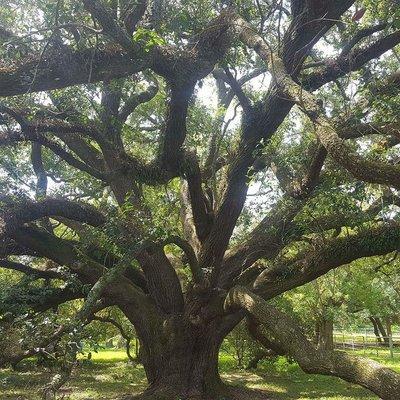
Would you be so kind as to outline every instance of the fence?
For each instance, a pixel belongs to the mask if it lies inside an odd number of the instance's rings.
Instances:
[[[333,336],[335,348],[356,352],[360,354],[381,356],[391,358],[400,358],[400,334],[390,335],[386,337],[382,337],[378,338],[373,334],[367,332],[363,333],[352,333],[335,331]]]

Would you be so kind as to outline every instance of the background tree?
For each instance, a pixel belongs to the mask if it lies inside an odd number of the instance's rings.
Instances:
[[[400,13],[398,1],[245,1],[231,2],[197,1],[165,2],[129,1],[17,1],[0,9],[2,53],[0,73],[1,119],[1,202],[0,231],[2,267],[23,272],[30,280],[21,279],[4,299],[4,304],[21,304],[36,313],[57,308],[62,303],[75,299],[86,299],[78,312],[53,332],[43,336],[32,348],[42,348],[81,328],[105,307],[117,306],[135,328],[141,344],[141,357],[150,386],[141,398],[242,398],[244,391],[223,386],[218,373],[218,350],[225,336],[248,314],[255,332],[261,322],[271,344],[293,357],[308,372],[336,375],[369,388],[385,400],[400,392],[400,376],[376,363],[321,349],[316,349],[293,320],[270,303],[272,299],[354,260],[391,253],[399,247],[398,198],[400,170],[397,164],[399,80],[397,49],[400,40],[399,21]],[[6,309],[15,319],[20,311]],[[48,388],[54,391],[63,378]]]

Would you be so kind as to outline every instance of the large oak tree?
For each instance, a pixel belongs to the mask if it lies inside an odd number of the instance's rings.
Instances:
[[[171,2],[138,0],[16,1],[1,10],[0,40],[2,44],[0,76],[1,211],[0,215],[1,267],[18,271],[31,277],[25,292],[10,290],[2,298],[3,304],[21,304],[38,313],[76,298],[85,300],[76,317],[19,354],[1,361],[15,363],[97,317],[95,312],[116,305],[134,326],[141,343],[141,358],[150,384],[142,399],[255,398],[262,395],[224,386],[218,374],[218,353],[222,340],[244,317],[249,319],[252,334],[265,344],[293,357],[306,372],[334,375],[363,386],[385,399],[399,398],[400,376],[375,362],[315,348],[292,319],[273,306],[272,299],[357,259],[388,254],[400,248],[400,226],[398,219],[400,176],[397,147],[400,140],[398,101],[400,78],[396,48],[400,42],[398,1],[312,0],[272,1],[182,1]],[[259,199],[255,206],[248,202],[256,194]]]

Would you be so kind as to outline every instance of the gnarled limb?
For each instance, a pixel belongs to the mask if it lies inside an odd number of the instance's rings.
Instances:
[[[24,129],[22,132],[16,131],[2,132],[0,135],[0,145],[7,145],[16,142],[24,142],[28,140],[34,143],[40,144],[50,149],[52,152],[70,165],[80,170],[85,172],[94,177],[101,180],[106,180],[106,175],[98,170],[74,157],[72,154],[65,150],[57,143],[47,138],[43,135],[39,133],[30,131],[29,129]]]
[[[283,198],[272,209],[249,235],[247,240],[243,243],[233,248],[226,254],[220,280],[220,285],[225,288],[233,284],[234,280],[251,266],[260,258],[272,258],[276,257],[284,246],[290,241],[295,240],[297,236],[294,227],[293,220],[304,205],[304,201],[288,198]]]
[[[279,76],[279,83],[282,88],[282,93],[298,103],[299,107],[304,111],[315,124],[316,134],[323,145],[329,154],[333,158],[357,178],[368,182],[384,184],[390,185],[396,188],[400,188],[400,168],[387,163],[371,161],[364,158],[351,149],[339,136],[335,129],[322,111],[317,99],[310,93],[306,91],[303,87],[295,83],[284,71],[277,58],[276,63]]]
[[[387,95],[395,94],[399,92],[400,86],[400,70],[398,70],[384,79],[383,81],[379,81],[372,89],[372,93]]]
[[[319,350],[310,342],[302,332],[300,327],[289,317],[246,288],[242,287],[235,287],[228,294],[225,304],[226,309],[239,308],[243,309],[265,326],[268,331],[275,337],[288,354],[294,358],[305,372],[337,376],[349,382],[358,384],[370,390],[385,400],[394,400],[400,391],[400,375],[388,368],[372,360],[349,355],[344,352]]]
[[[9,236],[19,227],[28,222],[31,222],[44,217],[58,216],[82,222],[94,226],[98,226],[104,223],[105,219],[103,215],[92,207],[87,205],[62,199],[47,199],[36,202],[28,200],[24,200],[17,204],[7,204],[3,206],[0,215],[0,237]],[[2,199],[9,202],[12,199]]]
[[[123,21],[128,34],[132,35],[135,30],[137,24],[141,19],[145,13],[148,4],[148,0],[143,0],[135,1],[137,0],[132,0],[128,2],[128,3],[122,15]]]
[[[186,163],[185,174],[191,207],[191,211],[198,240],[204,243],[210,232],[214,218],[212,206],[204,193],[202,185],[202,175],[200,169],[199,163],[195,154],[186,154]]]
[[[129,116],[140,104],[145,103],[149,101],[157,94],[158,88],[156,85],[151,85],[144,91],[139,93],[135,93],[130,96],[124,103],[119,112],[118,117],[121,122],[125,122]]]
[[[8,260],[0,259],[0,268],[10,269],[21,272],[28,275],[34,276],[38,278],[49,279],[60,279],[64,280],[65,276],[57,271],[51,270],[40,270],[21,263]]]
[[[82,0],[85,8],[89,11],[93,18],[97,20],[100,24],[103,29],[104,33],[109,36],[113,39],[126,50],[130,52],[135,50],[134,45],[129,36],[127,32],[118,25],[117,21],[113,18],[113,14],[111,10],[104,5],[98,0]]]
[[[376,41],[372,45],[359,49],[355,49],[349,53],[334,60],[331,60],[325,64],[327,65],[322,67],[317,71],[301,77],[302,86],[307,90],[314,90],[329,82],[333,81],[343,76],[352,71],[358,70],[368,62],[380,56],[400,43],[400,30],[398,30]]]
[[[27,300],[27,296],[20,298],[18,290],[18,285],[13,286],[17,291],[17,295],[15,296],[12,290],[8,292],[6,297],[3,297],[3,302],[6,310],[10,308],[8,305],[13,306],[20,305],[36,312],[43,312],[52,309],[57,310],[58,306],[71,300],[80,299],[84,297],[81,286],[77,287],[76,283],[73,285],[68,285],[62,289],[53,287],[41,287],[30,286],[27,290],[24,290],[24,294],[28,294],[30,296]],[[3,262],[0,267],[3,267]]]
[[[40,57],[21,60],[20,65],[1,68],[0,75],[0,97],[12,96],[22,94],[39,91],[57,89],[79,84],[84,84],[92,82],[97,82],[107,79],[124,77],[138,72],[142,70],[147,66],[147,62],[139,59],[135,62],[125,53],[121,53],[120,49],[103,50],[101,51],[94,49],[87,49],[79,51],[62,52],[55,56],[40,58]]]
[[[304,1],[292,1],[292,21],[284,36],[283,41],[284,45],[281,53],[284,64],[287,70],[292,76],[296,76],[299,72],[305,58],[310,52],[313,47],[319,40],[326,33],[337,23],[340,18],[351,6],[356,1],[352,0],[345,0],[338,2],[334,0],[321,1],[319,0],[306,0]]]
[[[261,330],[262,326],[254,317],[250,315],[246,319],[246,324],[248,331],[252,338],[259,342],[262,346],[271,351],[276,355],[282,355],[282,356],[287,354],[286,350],[276,340],[272,340],[265,335]]]
[[[104,266],[88,256],[86,258],[79,250],[74,242],[61,239],[48,233],[31,228],[21,228],[14,231],[11,236],[13,240],[33,250],[42,257],[48,258],[61,265],[68,267],[72,272],[77,274],[82,281],[88,284],[95,284],[98,280],[107,270]],[[137,313],[143,307],[147,307],[149,303],[142,289],[129,279],[122,276],[107,287],[105,291],[105,295],[114,302],[122,304],[133,304],[137,305]]]
[[[354,47],[358,43],[365,38],[370,36],[375,33],[383,30],[389,25],[385,23],[381,23],[383,24],[379,24],[363,28],[357,31],[355,35],[343,46],[341,53],[341,57],[342,57],[348,54]]]
[[[374,255],[384,255],[399,248],[400,242],[400,227],[396,224],[387,224],[372,228],[363,230],[362,227],[357,233],[346,236],[323,240],[316,245],[314,249],[308,248],[303,252],[291,258],[283,258],[260,274],[254,284],[255,289],[267,298],[271,298],[286,291],[311,281],[333,269],[342,265],[347,264],[357,259]]]
[[[178,277],[171,263],[165,254],[162,247],[157,244],[137,253],[136,257],[140,264],[146,278],[149,291],[150,294],[160,309],[167,313],[180,312],[183,310],[184,304],[184,300],[182,291]]]
[[[198,283],[204,281],[204,272],[200,269],[195,251],[191,245],[188,241],[177,236],[172,236],[166,240],[163,244],[174,244],[178,246],[184,253],[186,257],[191,270],[193,276],[193,280]]]
[[[159,163],[162,169],[166,171],[170,171],[176,175],[178,175],[180,167],[182,163],[182,146],[186,136],[186,118],[188,109],[189,101],[194,89],[195,80],[190,79],[189,82],[179,83],[172,82],[170,90],[171,92],[171,98],[168,105],[168,110],[165,127],[163,131],[159,152]]]

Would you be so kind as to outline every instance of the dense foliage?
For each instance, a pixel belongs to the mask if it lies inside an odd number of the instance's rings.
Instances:
[[[400,288],[397,254],[400,242],[399,91],[400,6],[398,0],[214,1],[43,0],[11,0],[0,6],[0,272],[0,365],[15,364],[32,354],[58,354],[62,372],[45,388],[44,397],[53,394],[67,379],[84,342],[93,345],[118,332],[129,341],[136,334],[140,342],[139,360],[144,365],[150,386],[143,398],[218,398],[227,394],[238,399],[243,393],[224,387],[217,372],[218,349],[231,330],[241,364],[244,358],[243,335],[249,334],[265,347],[256,347],[248,359],[284,353],[308,372],[336,375],[359,384],[388,400],[400,386],[399,375],[367,360],[355,359],[332,351],[332,325],[385,321],[386,327],[397,324]]]

